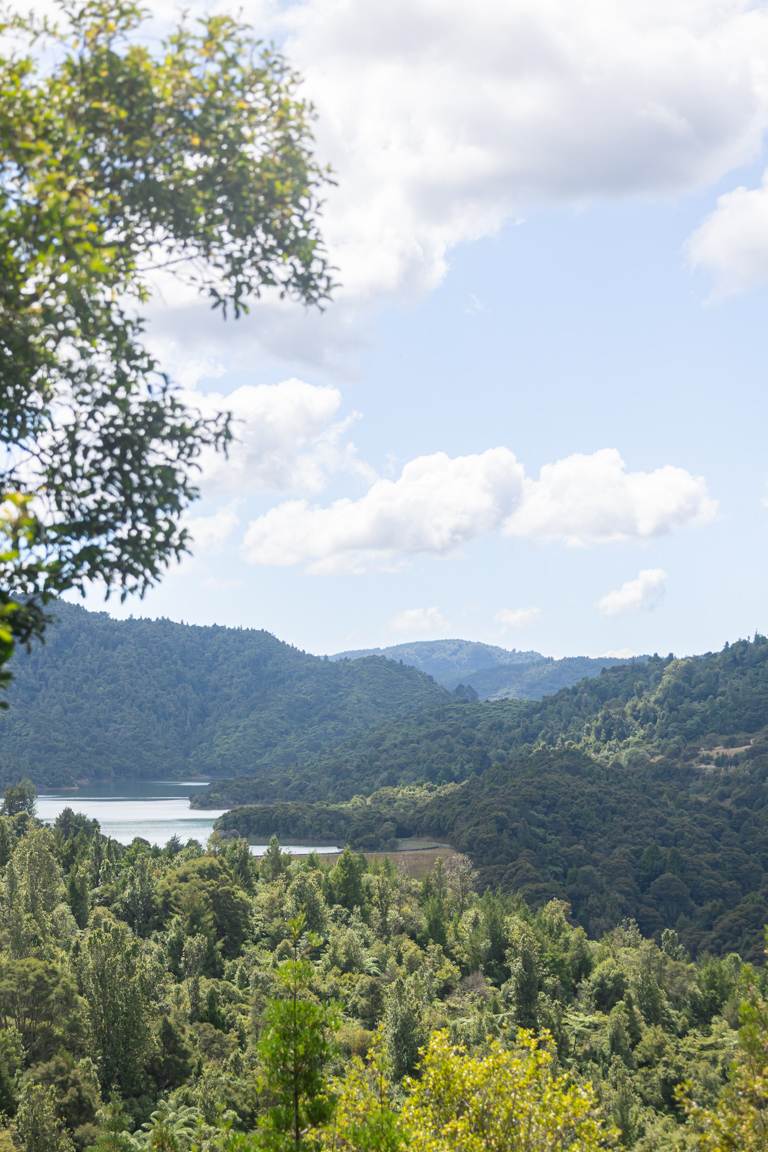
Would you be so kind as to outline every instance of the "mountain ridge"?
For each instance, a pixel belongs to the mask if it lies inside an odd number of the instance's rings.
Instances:
[[[116,619],[66,603],[55,606],[45,644],[13,658],[13,679],[6,695],[10,707],[0,714],[0,780],[28,775],[37,782],[70,784],[80,779],[175,777],[184,775],[213,776],[249,771],[265,759],[296,758],[325,749],[377,725],[451,700],[448,692],[419,671],[375,656],[362,662],[334,662],[300,651],[262,630],[179,624],[168,620]]]
[[[430,675],[439,683],[450,690],[463,686],[472,689],[480,699],[540,699],[572,685],[589,676],[598,675],[603,668],[627,663],[626,659],[615,657],[589,657],[577,656],[558,658],[544,655],[534,650],[507,649],[477,641],[467,641],[456,637],[439,640],[406,642],[391,646],[344,651],[330,656],[332,660],[355,660],[377,655],[412,666]]]

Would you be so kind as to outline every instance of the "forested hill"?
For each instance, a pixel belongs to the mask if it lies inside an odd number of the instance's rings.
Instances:
[[[577,921],[598,933],[625,917],[635,918],[647,934],[673,926],[687,946],[697,950],[761,955],[768,910],[768,639],[735,643],[719,653],[682,660],[656,657],[641,665],[613,669],[540,703],[450,704],[428,718],[415,717],[305,765],[300,778],[286,773],[281,786],[292,791],[293,804],[266,805],[264,784],[243,780],[219,785],[217,799],[257,803],[231,812],[219,822],[222,829],[252,835],[309,835],[314,828],[329,838],[348,838],[361,847],[383,847],[384,840],[423,835],[448,843],[471,856],[484,884],[500,885],[539,905],[554,897],[567,900]],[[432,788],[388,788],[363,801],[333,806],[295,802],[334,789],[341,799],[371,785],[427,781]]]
[[[507,753],[525,748],[577,746],[604,760],[627,759],[642,753],[704,759],[718,759],[718,740],[747,739],[768,727],[768,639],[760,636],[751,641],[741,640],[718,652],[680,659],[656,656],[603,670],[599,675],[537,702],[500,702],[445,710],[456,744],[484,754],[486,764],[502,762]],[[387,754],[391,763],[399,742],[410,760],[418,759],[420,743],[428,763],[434,741],[433,719],[408,718],[398,730],[390,729]],[[372,749],[359,745],[357,754],[369,760]],[[378,733],[372,742],[379,746],[382,737]]]
[[[533,650],[521,651],[483,643],[458,639],[407,642],[386,647],[352,650],[335,654],[331,659],[358,659],[373,655],[380,655],[415,667],[447,686],[454,687],[461,683],[467,683],[469,678],[480,669],[503,666],[526,665],[543,661],[545,657]]]
[[[755,734],[768,726],[768,639],[757,635],[753,641],[741,640],[716,653],[680,659],[658,656],[603,671],[599,677],[587,680],[520,714],[519,743],[543,742],[550,744],[575,743],[603,757],[639,749],[678,755],[696,755],[699,748],[716,743],[717,739]]]
[[[377,654],[411,666],[428,674],[449,690],[462,685],[471,687],[480,699],[501,699],[505,698],[538,699],[572,685],[584,678],[598,675],[603,668],[615,666],[623,661],[615,658],[568,657],[556,659],[532,650],[523,651],[458,639],[405,643],[389,647],[358,650],[339,653],[330,659],[358,659]]]
[[[768,728],[768,640],[759,636],[753,641],[739,641],[716,653],[682,659],[656,656],[613,668],[538,702],[510,701],[458,704],[451,699],[425,714],[414,713],[395,723],[390,722],[332,748],[304,758],[298,769],[260,770],[258,782],[239,780],[218,784],[210,802],[247,803],[255,799],[344,799],[385,786],[424,781],[437,784],[459,781],[507,761],[511,755],[541,747],[560,748],[577,747],[606,763],[636,764],[661,755],[708,766],[744,755],[719,749],[721,740],[736,745],[747,743]]]
[[[166,620],[115,620],[102,613],[90,613],[77,606],[58,605],[44,646],[15,656],[8,711],[0,712],[0,779],[14,779],[23,773],[42,783],[68,783],[81,778],[146,777],[250,773],[267,760],[272,765],[320,753],[370,729],[441,705],[450,695],[424,674],[382,658],[334,662],[299,651],[263,631],[183,625]]]

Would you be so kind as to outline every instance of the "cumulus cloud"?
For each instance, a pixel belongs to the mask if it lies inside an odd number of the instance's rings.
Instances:
[[[542,468],[538,479],[526,481],[524,499],[505,525],[505,531],[512,536],[550,538],[578,546],[660,536],[689,523],[706,522],[715,516],[718,504],[709,497],[705,480],[677,467],[669,465],[650,471],[629,472],[617,449],[604,449],[591,454],[574,454]]]
[[[514,630],[528,625],[532,623],[542,615],[541,609],[537,607],[510,609],[508,608],[500,610],[496,615],[496,621],[501,624],[504,629]]]
[[[522,465],[508,448],[498,447],[479,454],[453,458],[441,453],[416,458],[404,467],[398,480],[376,480],[361,499],[342,499],[324,507],[301,499],[283,502],[249,524],[244,543],[245,558],[256,565],[308,564],[310,572],[361,571],[395,568],[417,553],[445,554],[482,535],[501,530],[510,536],[554,539],[569,544],[599,544],[657,536],[687,524],[707,521],[715,514],[716,504],[708,495],[705,481],[671,465],[651,472],[628,472],[619,452],[609,449],[587,455],[575,455],[543,468],[537,480],[526,479]]]
[[[241,525],[240,517],[235,507],[230,503],[210,513],[184,516],[184,525],[189,535],[189,552],[181,557],[168,571],[167,578],[181,581],[193,577],[205,587],[217,590],[239,586],[239,582],[230,574],[223,574],[217,571],[217,565],[220,561],[223,548],[228,545]]]
[[[509,449],[495,448],[480,454],[452,458],[443,453],[419,457],[405,465],[398,480],[378,479],[359,500],[341,499],[324,508],[301,500],[284,502],[249,524],[244,545],[245,557],[253,564],[286,565],[308,562],[313,572],[354,571],[395,567],[407,556],[422,553],[447,553],[481,533],[493,530],[517,504],[523,487],[523,469]]]
[[[441,282],[456,246],[490,235],[536,206],[652,194],[672,194],[707,186],[758,155],[768,120],[764,64],[768,47],[768,10],[747,0],[650,0],[633,4],[608,0],[485,0],[473,5],[456,0],[305,0],[287,5],[262,0],[245,0],[242,10],[260,35],[278,40],[305,78],[305,91],[317,107],[317,153],[335,169],[339,185],[328,190],[324,229],[342,287],[336,305],[323,317],[266,301],[236,326],[236,338],[288,357],[328,362],[330,345],[354,346],[360,338],[366,307],[383,299],[421,294]],[[214,321],[196,299],[169,299],[167,312],[156,317],[191,343],[210,338]],[[160,21],[171,20],[178,6],[170,0],[159,0],[152,10]],[[229,6],[222,0],[191,0],[192,13]]]
[[[281,300],[267,289],[250,312],[237,320],[223,318],[195,288],[165,272],[161,278],[155,274],[149,278],[151,298],[146,308],[150,346],[172,377],[183,384],[200,376],[214,377],[226,371],[246,372],[259,355],[273,356],[297,365],[323,366],[340,376],[354,375],[360,351],[366,343],[362,312],[337,298],[326,311],[304,308],[292,300]]]
[[[339,185],[328,196],[327,232],[346,295],[355,299],[430,289],[444,277],[449,253],[456,245],[494,232],[528,205],[684,190],[709,183],[758,152],[767,116],[761,64],[768,46],[768,14],[743,0],[655,0],[642,4],[616,4],[608,0],[486,0],[469,8],[462,0],[307,0],[286,10],[287,51],[305,75],[308,90],[318,109],[318,146],[338,171]]]
[[[372,472],[360,460],[348,433],[358,414],[341,417],[342,397],[337,388],[315,386],[295,378],[269,385],[245,385],[229,393],[187,391],[183,396],[190,405],[208,414],[226,410],[232,412],[235,440],[226,459],[221,453],[207,452],[202,461],[202,479],[208,492],[245,493],[261,489],[319,491],[334,472],[347,471],[371,478]]]
[[[239,517],[234,509],[229,506],[211,514],[187,517],[184,523],[190,535],[194,551],[197,555],[214,551],[228,540],[238,527],[240,522]]]
[[[660,604],[666,592],[667,574],[663,569],[644,569],[639,572],[637,577],[624,583],[617,589],[610,591],[599,600],[598,609],[604,616],[614,616],[655,609]]]
[[[716,208],[689,240],[688,253],[692,266],[710,274],[714,280],[716,292],[720,295],[728,295],[751,289],[768,281],[768,172],[765,172],[761,186],[752,189],[740,187],[719,197]]]
[[[389,629],[400,636],[413,638],[432,637],[445,634],[449,627],[449,621],[437,607],[433,607],[404,609],[389,620]]]

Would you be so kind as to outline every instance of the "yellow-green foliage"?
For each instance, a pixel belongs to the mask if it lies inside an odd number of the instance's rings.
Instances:
[[[387,1064],[383,1033],[380,1029],[375,1036],[366,1062],[359,1057],[353,1058],[344,1077],[335,1084],[336,1104],[334,1117],[330,1126],[317,1134],[322,1152],[399,1152],[407,1147],[408,1134],[394,1104],[394,1093]]]
[[[472,1053],[462,1046],[452,1045],[447,1031],[434,1032],[422,1056],[418,1077],[405,1081],[405,1100],[399,1108],[388,1076],[381,1035],[376,1038],[368,1062],[355,1058],[339,1085],[334,1123],[319,1136],[323,1152],[399,1152],[412,1149],[428,1152],[593,1152],[616,1147],[616,1132],[604,1124],[593,1088],[557,1071],[553,1041],[546,1033],[540,1038],[521,1030],[513,1050],[491,1040],[484,1052]]]
[[[547,1035],[537,1039],[531,1032],[520,1031],[516,1048],[510,1051],[494,1040],[484,1054],[473,1054],[451,1044],[446,1031],[433,1034],[423,1058],[419,1080],[411,1081],[402,1116],[410,1137],[409,1147],[425,1152],[590,1152],[615,1146],[615,1133],[603,1124],[591,1084],[580,1084],[556,1070],[553,1044]]]

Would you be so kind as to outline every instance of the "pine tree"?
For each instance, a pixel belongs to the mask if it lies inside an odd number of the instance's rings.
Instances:
[[[278,976],[284,995],[267,1003],[263,1029],[259,1044],[263,1089],[271,1104],[263,1125],[264,1133],[285,1137],[294,1149],[301,1149],[305,1127],[321,1123],[328,1114],[330,1104],[327,1077],[327,1070],[332,1050],[331,1032],[335,1022],[334,1007],[319,1003],[311,994],[312,966],[304,953],[312,941],[304,938],[304,918],[298,915],[288,924],[292,955],[279,967]]]
[[[422,1006],[412,981],[401,977],[394,981],[387,994],[383,1024],[383,1033],[387,1060],[394,1079],[398,1080],[414,1071],[418,1062],[419,1050],[426,1041],[427,1035],[424,1023]]]

